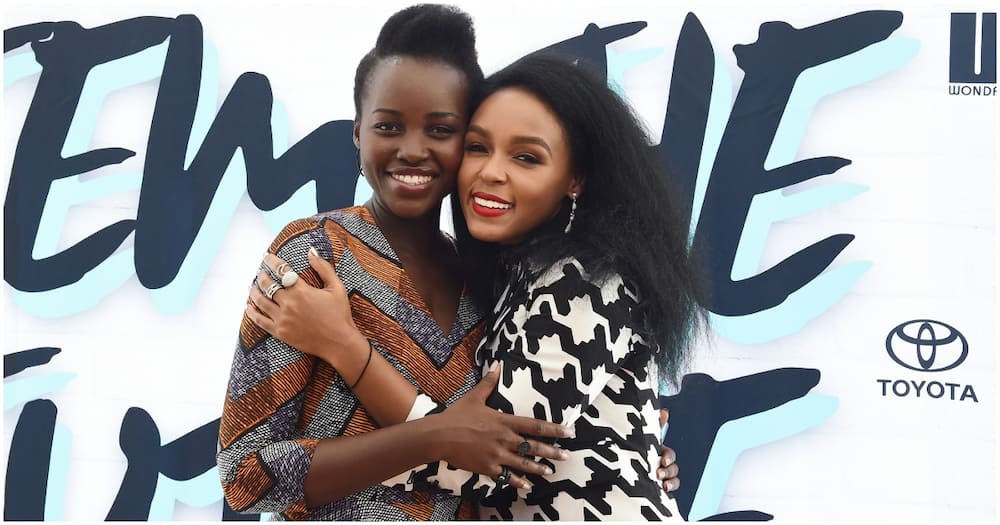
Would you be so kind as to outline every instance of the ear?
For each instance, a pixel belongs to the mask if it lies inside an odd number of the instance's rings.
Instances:
[[[578,198],[581,195],[584,189],[584,183],[582,179],[578,177],[573,177],[571,181],[570,185],[568,189],[568,197],[575,193]]]
[[[356,148],[360,149],[360,121],[357,117],[354,121],[353,130],[353,141],[356,147]]]

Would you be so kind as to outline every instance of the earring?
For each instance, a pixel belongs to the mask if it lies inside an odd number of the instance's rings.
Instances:
[[[575,217],[575,212],[577,205],[577,195],[574,191],[571,195],[572,204],[568,222],[565,228],[564,233],[568,234],[571,230],[573,221]]]

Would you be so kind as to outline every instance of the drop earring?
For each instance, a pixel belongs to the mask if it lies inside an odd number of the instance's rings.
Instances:
[[[564,233],[568,234],[571,230],[574,218],[575,218],[575,212],[577,205],[577,195],[574,191],[571,195],[572,204],[571,202],[571,209],[568,222],[565,228]]]

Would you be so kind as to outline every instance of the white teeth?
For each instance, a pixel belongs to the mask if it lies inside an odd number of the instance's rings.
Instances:
[[[416,175],[403,175],[391,174],[392,178],[405,184],[412,185],[420,185],[428,183],[432,180],[432,176]]]
[[[496,209],[508,209],[512,208],[512,205],[498,202],[481,198],[482,197],[474,197],[474,202],[479,205],[484,207]]]

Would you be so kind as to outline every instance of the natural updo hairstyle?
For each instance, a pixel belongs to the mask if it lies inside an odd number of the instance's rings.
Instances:
[[[454,214],[456,234],[467,255],[467,277],[473,284],[477,275],[493,273],[492,277],[504,278],[502,264],[527,260],[537,274],[567,256],[575,256],[593,278],[599,279],[617,273],[637,287],[640,298],[637,310],[638,331],[649,341],[659,343],[657,358],[662,377],[676,384],[692,339],[704,322],[705,312],[699,305],[704,285],[688,251],[687,223],[679,214],[674,187],[646,132],[629,106],[590,70],[558,57],[539,54],[526,56],[487,78],[481,92],[482,100],[505,88],[522,88],[540,99],[557,116],[569,142],[571,173],[583,183],[570,233],[563,233],[569,217],[570,199],[565,197],[557,216],[533,231],[525,242],[513,247],[499,247],[474,240],[460,214]],[[491,290],[475,289],[480,295],[496,294],[495,282]]]
[[[374,67],[384,58],[396,56],[406,56],[436,61],[451,66],[464,73],[469,86],[469,112],[473,108],[472,104],[476,99],[476,90],[484,77],[478,62],[473,21],[469,15],[453,6],[438,4],[418,4],[394,13],[382,26],[374,48],[361,59],[356,71],[354,86],[354,101],[356,116],[361,112],[361,100]]]

